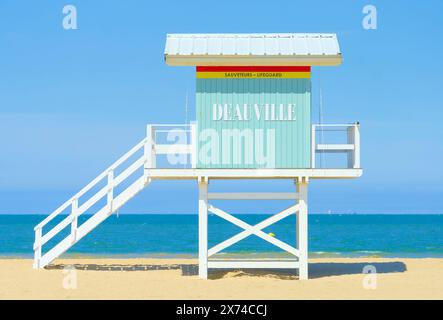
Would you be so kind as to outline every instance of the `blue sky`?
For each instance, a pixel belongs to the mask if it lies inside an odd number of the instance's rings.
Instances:
[[[344,61],[342,66],[313,68],[313,117],[318,114],[318,92],[321,83],[325,123],[361,121],[363,178],[353,180],[335,180],[313,181],[310,186],[310,212],[413,213],[442,212],[443,184],[442,157],[443,62],[441,58],[443,31],[442,1],[341,1],[334,4],[330,1],[166,1],[33,1],[1,0],[0,8],[0,213],[49,213],[71,196],[143,137],[146,123],[183,123],[186,117],[184,106],[186,91],[190,96],[189,119],[194,117],[195,74],[193,68],[165,66],[163,54],[166,33],[334,32],[338,34]],[[121,212],[148,213],[187,213],[196,211],[196,186],[194,182],[159,183],[152,185],[125,207]],[[78,12],[78,30],[63,30],[62,25],[62,7],[67,4],[76,5]],[[377,30],[362,29],[363,7],[367,4],[376,5],[379,24]],[[252,205],[242,205],[237,212],[258,212]],[[266,185],[276,189],[286,187],[281,181]],[[229,187],[247,191],[248,183]]]

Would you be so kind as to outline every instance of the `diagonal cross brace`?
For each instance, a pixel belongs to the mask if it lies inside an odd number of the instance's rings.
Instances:
[[[299,250],[282,241],[275,238],[263,232],[262,229],[263,229],[292,214],[299,210],[299,205],[296,204],[272,216],[253,226],[237,218],[222,210],[211,205],[207,206],[209,211],[226,220],[244,229],[245,230],[232,237],[216,245],[208,250],[208,257],[213,255],[228,247],[253,234],[295,256],[299,257]]]

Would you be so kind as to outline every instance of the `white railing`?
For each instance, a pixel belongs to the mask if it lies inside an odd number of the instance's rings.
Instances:
[[[156,168],[156,155],[161,154],[178,154],[182,153],[191,155],[192,166],[195,166],[195,125],[148,125],[148,133],[146,137],[76,194],[53,212],[34,228],[35,233],[34,252],[34,268],[41,268],[45,266],[72,246],[123,205],[149,183],[149,168]],[[185,132],[189,132],[191,137],[191,144],[156,144],[156,133],[167,128],[179,128]],[[42,247],[62,231],[70,225],[71,226],[69,235],[44,254],[42,254]],[[79,226],[78,218],[105,197],[107,203]],[[136,176],[135,181],[117,195],[113,193],[114,189],[136,173],[140,168],[144,168],[142,175]],[[44,234],[43,230],[48,224],[65,211],[69,211],[66,217]],[[142,149],[143,153],[120,173],[116,177],[114,172]],[[79,206],[79,200],[85,197],[94,187],[99,188],[99,184],[106,178],[106,185],[93,195],[86,199]]]
[[[360,130],[359,123],[354,123],[352,124],[316,124],[312,125],[311,142],[311,168],[317,168],[316,163],[316,153],[347,153],[347,168],[352,169],[358,169],[361,167],[360,162]],[[323,135],[328,133],[328,131],[342,131],[347,134],[346,143],[324,143],[323,139]],[[321,134],[320,138],[320,143],[318,143],[316,137],[317,133]]]
[[[45,266],[67,250],[123,205],[146,186],[150,181],[150,169],[159,168],[157,161],[158,155],[185,155],[189,161],[184,164],[192,168],[196,168],[197,150],[196,124],[189,125],[164,124],[160,125],[148,125],[146,137],[76,194],[54,211],[35,227],[34,258],[34,268],[41,268]],[[359,124],[333,125],[312,125],[312,168],[316,168],[315,153],[342,152],[348,153],[348,168],[360,168],[360,146]],[[334,129],[340,128],[347,131],[347,144],[332,144],[316,143],[316,131],[323,128]],[[70,225],[69,235],[43,254],[42,247]],[[83,223],[79,224],[79,216],[87,212],[91,213],[93,206],[106,197],[105,205],[89,216]],[[44,233],[44,228],[57,217],[67,211],[68,214],[59,222],[48,231]],[[128,182],[129,176],[135,179],[121,192],[116,195],[115,188],[124,182]],[[167,133],[166,142],[160,141],[159,136],[163,133]],[[127,162],[128,166],[117,175],[116,174]],[[87,194],[93,192],[94,188],[100,189],[91,196]],[[100,188],[104,181],[106,182],[104,186]],[[137,174],[137,170],[143,172]]]
[[[190,167],[195,168],[196,166],[197,152],[196,125],[194,124],[187,125],[173,124],[160,124],[155,125],[151,124],[147,126],[147,136],[149,143],[151,152],[147,162],[147,168],[158,168],[156,159],[158,155],[175,155],[179,154],[184,155],[189,155],[190,157],[189,161],[186,159],[184,164],[190,164]],[[166,141],[171,143],[159,142],[159,134],[163,133],[167,133]]]

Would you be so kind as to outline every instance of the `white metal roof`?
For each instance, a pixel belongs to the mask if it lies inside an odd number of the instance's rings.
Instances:
[[[170,65],[289,65],[337,65],[341,63],[341,54],[336,34],[300,33],[292,33],[288,34],[168,34],[166,39],[165,56],[166,63]]]

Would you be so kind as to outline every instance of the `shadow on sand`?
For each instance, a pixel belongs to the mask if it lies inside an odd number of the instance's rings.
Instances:
[[[407,271],[407,267],[404,263],[399,261],[389,262],[369,262],[351,262],[326,263],[328,262],[320,263],[309,263],[309,278],[319,278],[331,276],[349,275],[356,274],[362,274],[365,266],[371,266],[375,267],[376,273],[380,274],[391,273],[399,273]]]
[[[378,274],[389,273],[396,273],[405,272],[407,269],[406,265],[402,262],[368,262],[357,263],[353,262],[343,263],[309,263],[309,278],[312,279],[335,276],[359,274],[363,274],[363,268],[368,265],[373,266]],[[240,270],[214,270],[210,273],[209,278],[214,279],[219,279],[225,277],[238,277],[245,276],[266,277],[286,280],[289,279],[298,279],[297,270],[291,269],[267,270],[269,269],[242,269]]]
[[[313,279],[334,276],[358,274],[362,274],[364,267],[369,265],[373,266],[378,274],[389,273],[397,273],[404,272],[408,269],[405,264],[399,261],[389,262],[371,262],[367,262],[329,263],[325,262],[309,264],[309,278]],[[194,276],[198,274],[198,264],[136,264],[132,265],[118,264],[53,264],[46,267],[49,270],[59,270],[68,267],[74,267],[78,270],[99,271],[144,271],[167,270],[181,270],[183,276]],[[297,274],[296,270],[288,269],[273,270],[263,269],[246,269],[226,270],[214,269],[209,274],[209,279],[218,279],[226,277],[241,277],[245,276],[260,277],[270,277],[280,279],[297,279]]]
[[[145,271],[168,270],[182,270],[182,275],[187,276],[198,275],[198,264],[162,264],[164,265],[156,264],[52,264],[45,267],[45,269],[50,270],[57,270],[64,269],[68,267],[73,267],[78,270],[97,271]]]

